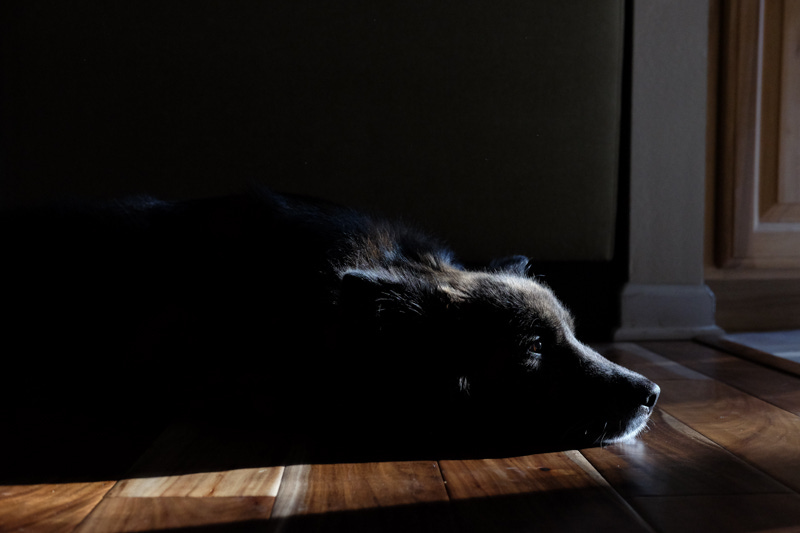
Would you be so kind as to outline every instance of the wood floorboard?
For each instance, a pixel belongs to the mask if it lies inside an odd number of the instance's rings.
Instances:
[[[800,491],[800,417],[711,377],[722,374],[727,378],[730,372],[721,368],[727,365],[737,367],[739,362],[729,361],[726,354],[712,354],[711,358],[718,358],[717,365],[712,364],[700,380],[696,374],[673,375],[675,379],[661,380],[662,394],[659,403],[660,408],[704,436],[796,491]],[[652,352],[640,346],[626,354],[630,357],[642,356],[649,366],[663,360],[663,368],[672,367],[673,361],[665,356],[678,357],[676,352],[682,348],[694,350],[694,343],[666,343],[644,343]],[[750,381],[747,372],[733,372],[740,386],[752,390],[759,388],[764,384],[763,370],[774,372],[753,365]],[[693,366],[704,367],[699,363],[689,363]],[[796,380],[796,387],[800,388],[800,380]],[[776,378],[786,375],[776,374]]]
[[[663,409],[694,429],[743,459],[799,492],[800,490],[800,418],[779,408],[716,381],[672,382],[664,393]]]
[[[121,455],[110,453],[113,438],[105,437],[106,456],[102,462],[80,460],[91,467],[85,472],[66,463],[69,453],[59,453],[57,438],[35,445],[37,455],[48,446],[56,448],[45,468],[0,470],[0,533],[15,531],[97,532],[174,530],[195,531],[528,531],[788,532],[800,530],[800,377],[693,342],[608,343],[597,348],[611,359],[654,379],[663,391],[647,431],[632,441],[601,447],[508,457],[384,459],[337,460],[338,454],[312,455],[265,419],[213,417],[202,420],[175,421],[146,447],[142,436]],[[131,463],[129,450],[146,449],[126,472],[118,466]]]
[[[711,532],[732,533],[751,533],[755,532],[774,533],[795,533],[800,531],[800,497],[795,494],[757,494],[753,495],[707,495],[676,497],[636,498],[634,504],[646,520],[657,525],[660,532],[707,533]]]
[[[642,346],[707,376],[727,384],[800,416],[800,390],[798,377],[780,370],[756,364],[744,359],[693,342],[664,342],[655,344],[642,342]]]
[[[437,461],[405,461],[401,462],[324,464],[312,465],[302,464],[287,466],[276,501],[273,516],[276,530],[285,531],[455,531],[448,505],[448,497]]]
[[[105,498],[75,531],[79,533],[101,533],[155,531],[183,528],[198,528],[210,526],[234,526],[245,524],[263,528],[270,516],[274,498],[246,497],[201,498],[183,497],[132,498]]]
[[[651,418],[649,430],[634,441],[580,451],[614,488],[625,498],[661,496],[665,497],[703,495],[792,493],[789,488],[726,450],[658,408]]]
[[[619,344],[603,348],[607,356],[658,381],[663,388],[659,408],[651,419],[649,430],[632,442],[581,451],[647,522],[664,532],[707,531],[800,531],[800,497],[798,493],[796,465],[800,449],[798,417],[714,379],[735,377],[738,386],[777,395],[766,386],[770,378],[760,369],[751,368],[750,375],[738,362],[721,353],[704,353],[705,360],[698,356],[695,343],[662,343]],[[800,380],[788,383],[777,377],[783,392],[800,389]]]
[[[86,517],[114,485],[113,480],[89,483],[76,483],[0,486],[0,531],[13,531],[67,533],[73,531]]]
[[[265,467],[261,468],[240,469],[221,472],[214,472],[144,478],[133,478],[120,481],[107,497],[147,497],[151,498],[168,497],[235,497],[254,496],[275,497],[284,471],[284,467]]]
[[[652,531],[649,527],[632,511],[602,479],[592,475],[567,452],[557,452],[521,457],[449,461],[441,461],[442,470],[462,531],[524,531],[534,526],[541,531],[583,532],[588,531]]]

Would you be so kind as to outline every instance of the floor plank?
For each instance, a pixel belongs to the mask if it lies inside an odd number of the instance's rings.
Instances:
[[[701,495],[677,497],[636,498],[635,505],[642,513],[646,520],[659,525],[658,530],[666,533],[749,533],[758,532],[781,533],[795,533],[800,531],[800,497],[796,494],[756,494],[754,495]]]
[[[274,529],[282,531],[454,531],[453,522],[447,505],[448,497],[437,463],[433,461],[408,461],[400,462],[293,465],[287,467],[278,494],[273,512]]]
[[[617,345],[610,347],[611,357],[657,380],[662,387],[660,406],[650,423],[649,431],[633,442],[582,451],[591,462],[649,523],[663,532],[703,531],[796,531],[800,529],[800,496],[795,492],[798,487],[798,450],[800,446],[800,420],[794,415],[714,379],[734,380],[740,386],[747,384],[748,370],[754,378],[747,386],[775,399],[792,391],[778,375],[777,390],[769,390],[770,379],[778,372],[747,363],[743,366],[724,354],[708,352],[699,355],[693,343],[644,343],[640,345]]]
[[[753,467],[666,413],[658,410],[654,415],[648,432],[635,441],[581,451],[584,455],[641,516],[661,532],[680,533],[687,531],[763,531],[767,528],[800,525],[800,496],[762,471]],[[773,513],[767,519],[763,512]]]
[[[672,496],[777,493],[791,493],[790,489],[732,454],[668,414],[658,409],[651,418],[648,431],[633,441],[603,447],[585,449],[580,451],[625,499],[648,496]]]
[[[107,481],[103,482],[4,486],[0,486],[0,532],[24,531],[28,532],[65,533],[73,531],[102,499],[105,494],[113,487],[114,482]]]
[[[246,497],[195,498],[189,497],[159,497],[157,498],[105,498],[75,532],[79,533],[110,533],[147,531],[221,525],[226,526],[223,530],[228,531],[238,525],[244,525],[253,530],[263,529],[270,515],[274,498]]]
[[[539,531],[650,531],[649,527],[610,489],[564,453],[550,453],[523,457],[488,459],[441,461],[441,467],[462,531],[525,531],[534,526]]]
[[[660,343],[641,343],[644,347],[705,375],[753,395],[800,416],[800,377],[750,362],[746,360],[700,344],[689,342],[662,342]]]
[[[458,500],[518,494],[539,493],[554,490],[578,490],[597,487],[598,483],[563,452],[556,452],[520,457],[486,459],[444,460],[440,463],[451,499]]]
[[[213,419],[208,420],[180,421],[168,427],[90,514],[78,531],[143,531],[168,528],[205,527],[223,524],[235,524],[240,529],[260,524],[262,528],[270,516],[284,468],[276,457],[276,448],[282,455],[285,449],[271,446],[274,432]]]
[[[688,377],[658,381],[663,391],[659,400],[660,408],[704,436],[796,491],[800,490],[800,417],[721,382],[704,375],[705,379],[695,379]],[[672,357],[684,357],[662,347],[669,346],[680,348],[680,343],[642,343],[647,349],[637,347],[636,354],[631,350],[626,354],[632,358],[646,354],[648,363],[666,358],[661,355],[648,353],[650,348],[661,351]],[[709,373],[716,375],[727,372],[711,369]],[[720,354],[723,362],[727,356]],[[662,369],[670,365],[664,363]]]
[[[688,382],[674,381],[664,388],[662,408],[686,424],[796,491],[800,491],[800,419],[794,415],[724,384],[714,381],[700,381]]]
[[[265,467],[263,468],[240,469],[220,472],[199,473],[171,476],[126,479],[119,482],[107,497],[222,497],[257,496],[276,497],[284,467]]]

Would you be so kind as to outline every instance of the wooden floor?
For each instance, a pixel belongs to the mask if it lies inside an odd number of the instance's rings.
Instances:
[[[251,426],[183,422],[145,431],[121,423],[118,430],[95,435],[92,422],[85,422],[78,445],[31,426],[30,432],[51,438],[29,453],[5,451],[7,471],[0,470],[0,531],[92,532],[173,530],[190,531],[489,531],[547,531],[777,532],[800,531],[800,377],[787,368],[774,369],[700,342],[652,342],[598,346],[608,357],[644,374],[661,385],[663,392],[649,430],[636,441],[605,447],[512,457],[444,458],[340,462],[309,462],[281,448],[268,418],[253,420]],[[13,454],[39,457],[37,464],[14,468]],[[10,443],[24,436],[5,434],[1,439]],[[98,395],[113,398],[109,391],[98,391]],[[25,416],[24,408],[13,416]]]

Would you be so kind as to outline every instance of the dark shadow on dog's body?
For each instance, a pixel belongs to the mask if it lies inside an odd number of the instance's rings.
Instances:
[[[132,426],[213,412],[219,417],[272,426],[280,436],[324,444],[317,449],[338,450],[337,439],[354,449],[436,449],[533,451],[601,444],[630,438],[643,428],[659,394],[658,387],[645,378],[608,361],[575,338],[573,320],[549,289],[527,274],[527,257],[499,259],[483,270],[465,270],[448,249],[419,231],[331,204],[259,190],[246,195],[182,202],[164,202],[145,197],[118,202],[3,214],[1,224],[9,293],[4,303],[9,318],[3,325],[6,405],[17,406],[5,415],[28,424],[24,412],[91,413],[99,419],[128,420]]]

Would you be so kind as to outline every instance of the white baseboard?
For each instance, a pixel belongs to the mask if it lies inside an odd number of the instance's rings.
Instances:
[[[621,327],[615,332],[614,341],[651,340],[672,340],[689,339],[699,335],[724,334],[723,330],[716,326],[714,319],[715,307],[714,293],[705,285],[657,285],[627,284],[623,290],[621,302]]]

